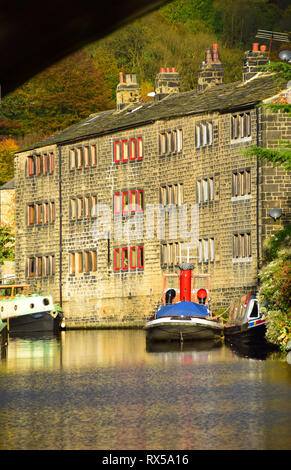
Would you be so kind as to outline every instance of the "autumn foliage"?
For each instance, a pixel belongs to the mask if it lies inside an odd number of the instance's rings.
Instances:
[[[14,155],[16,151],[17,153],[18,147],[14,140],[10,138],[0,141],[0,169],[1,167],[0,176],[0,186],[1,186],[8,181],[13,178],[14,172]]]

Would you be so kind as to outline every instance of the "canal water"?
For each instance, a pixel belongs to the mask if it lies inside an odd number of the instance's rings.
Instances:
[[[63,331],[59,336],[10,337],[0,360],[0,449],[47,450],[128,450],[156,450],[285,449],[291,449],[291,366],[281,360],[276,352],[264,357],[245,357],[224,344],[209,343],[147,346],[144,330],[95,330],[73,331]]]

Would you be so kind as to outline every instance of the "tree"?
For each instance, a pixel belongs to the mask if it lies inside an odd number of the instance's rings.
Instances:
[[[1,186],[13,178],[14,170],[14,154],[18,151],[18,147],[16,143],[13,139],[4,139],[0,144],[0,166],[1,170],[0,177],[0,186]]]
[[[10,228],[9,227],[4,225],[0,225],[0,266],[3,265],[6,260],[13,260],[14,258],[14,246],[15,240]]]

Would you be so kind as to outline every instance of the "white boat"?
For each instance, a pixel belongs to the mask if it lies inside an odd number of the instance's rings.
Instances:
[[[208,292],[204,289],[199,289],[197,293],[197,297],[200,301],[194,303],[191,299],[191,284],[193,276],[190,274],[194,267],[191,263],[183,263],[179,265],[180,273],[180,302],[173,303],[175,296],[175,289],[170,289],[166,292],[165,299],[165,305],[161,306],[157,311],[154,319],[152,319],[146,324],[145,328],[148,341],[185,341],[206,340],[218,338],[221,336],[223,329],[222,323],[212,315],[207,304]]]
[[[56,331],[60,329],[62,324],[64,325],[63,314],[61,308],[57,305],[53,303],[53,299],[51,295],[44,296],[36,294],[29,294],[29,286],[25,285],[10,285],[0,284],[0,318],[3,323],[7,325],[8,333],[26,333],[42,331]]]

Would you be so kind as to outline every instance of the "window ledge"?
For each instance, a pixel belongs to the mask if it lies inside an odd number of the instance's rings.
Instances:
[[[248,137],[239,138],[235,139],[231,139],[230,143],[233,144],[243,143],[252,141],[252,136],[250,136]]]
[[[235,264],[240,263],[250,263],[252,261],[252,257],[248,257],[242,258],[243,257],[239,258],[232,258],[232,262]]]
[[[240,201],[247,200],[251,199],[251,194],[247,194],[249,195],[237,196],[232,196],[231,200],[234,201]]]

